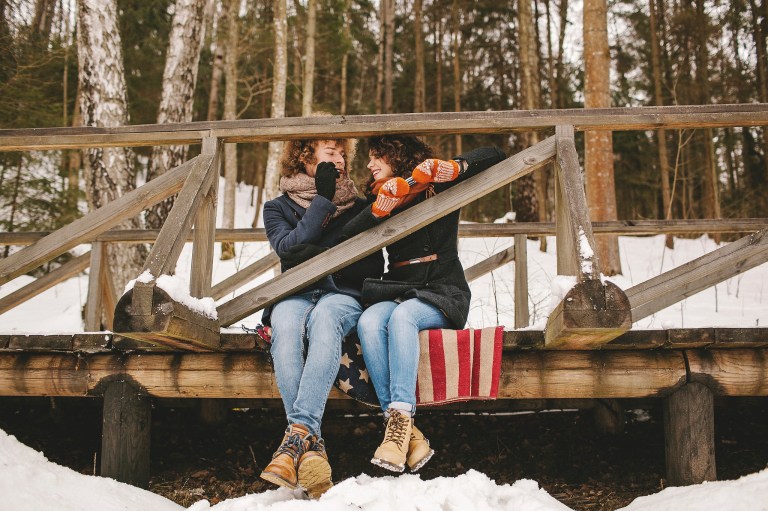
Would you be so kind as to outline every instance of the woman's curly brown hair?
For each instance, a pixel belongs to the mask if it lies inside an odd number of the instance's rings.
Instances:
[[[367,138],[369,154],[374,157],[384,159],[392,168],[395,177],[410,177],[412,170],[423,161],[434,157],[433,149],[417,137],[408,135],[387,135]],[[370,192],[374,180],[372,176],[366,185],[366,191]]]
[[[290,177],[302,172],[306,172],[305,164],[311,165],[315,163],[315,151],[319,142],[324,141],[328,141],[335,142],[338,146],[342,147],[345,153],[345,168],[349,171],[349,165],[354,156],[356,145],[356,140],[352,139],[311,139],[309,140],[293,140],[284,142],[280,160],[280,172],[281,176]]]

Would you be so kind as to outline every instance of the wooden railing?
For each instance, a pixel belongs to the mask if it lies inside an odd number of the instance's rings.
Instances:
[[[0,244],[25,245],[0,263],[0,286],[80,244],[91,243],[91,251],[0,300],[0,313],[91,266],[85,330],[101,330],[102,309],[117,311],[120,324],[106,326],[119,333],[26,336],[0,335],[0,395],[104,396],[102,474],[143,485],[148,477],[150,405],[147,397],[276,398],[278,394],[267,360],[256,351],[255,335],[220,334],[220,325],[228,325],[508,183],[553,162],[556,170],[556,223],[460,226],[462,237],[514,236],[514,245],[465,270],[468,281],[509,262],[515,261],[515,327],[528,325],[525,237],[555,234],[558,248],[558,273],[577,276],[577,284],[551,314],[545,332],[506,331],[500,398],[514,399],[663,397],[670,473],[688,474],[674,480],[682,485],[712,477],[714,470],[714,440],[700,424],[713,422],[713,396],[767,396],[768,338],[762,329],[700,329],[684,331],[628,331],[632,322],[768,260],[768,220],[590,222],[574,142],[574,130],[620,130],[768,126],[768,104],[641,108],[449,113],[228,121],[107,128],[59,128],[0,131],[0,151],[203,143],[201,155],[53,233],[0,233]],[[219,320],[206,319],[170,299],[154,282],[175,267],[184,242],[193,241],[191,295],[221,298],[279,263],[274,252],[212,286],[212,245],[217,241],[265,241],[263,229],[215,230],[215,199],[221,144],[302,138],[355,137],[397,133],[437,134],[494,133],[554,128],[554,135],[431,199],[219,306]],[[601,234],[689,234],[704,232],[748,232],[747,236],[673,270],[624,291],[601,281],[593,236]],[[155,242],[144,268],[151,276],[118,300],[105,263],[106,244]],[[173,208],[161,231],[114,231],[114,226],[178,192]]]

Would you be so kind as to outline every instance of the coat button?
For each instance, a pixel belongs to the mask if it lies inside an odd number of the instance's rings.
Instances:
[[[423,251],[426,253],[429,253],[431,250],[429,246],[430,245],[426,245],[423,247]]]

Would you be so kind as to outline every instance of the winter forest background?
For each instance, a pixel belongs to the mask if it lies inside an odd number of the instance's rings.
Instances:
[[[0,129],[86,125],[103,126],[310,115],[317,110],[334,114],[363,114],[768,102],[766,39],[768,35],[768,0],[470,0],[0,0]],[[718,129],[614,132],[606,141],[615,181],[615,201],[607,215],[620,219],[763,217],[768,201],[768,128],[726,128]],[[189,158],[199,146],[78,151],[0,152],[0,231],[52,230]],[[552,173],[540,172],[541,177],[528,176],[463,209],[465,220],[488,221],[515,210],[519,222],[551,219]],[[222,172],[227,178],[223,227],[231,227],[235,181],[256,185],[256,205],[278,193],[274,173],[277,143],[229,146]],[[530,134],[428,137],[443,158],[479,145],[496,144],[512,154],[549,134]],[[168,209],[161,205],[126,227],[159,227]],[[362,145],[353,166],[358,182],[364,182],[366,149]],[[582,152],[584,135],[578,133],[576,143]],[[14,249],[0,247],[0,258]],[[141,254],[123,256],[139,262]]]

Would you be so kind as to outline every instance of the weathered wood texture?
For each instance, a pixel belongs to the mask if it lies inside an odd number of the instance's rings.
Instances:
[[[612,234],[617,235],[643,235],[672,234],[687,235],[705,233],[739,233],[756,231],[768,227],[768,219],[759,219],[670,220],[628,220],[593,222],[592,226],[594,235]],[[555,235],[555,224],[551,222],[529,222],[524,223],[486,224],[467,223],[459,225],[459,236],[463,238],[492,237],[510,237],[520,234],[525,234],[530,236]],[[115,229],[96,236],[93,240],[106,242],[149,243],[156,241],[159,230],[121,230]],[[268,242],[264,228],[241,228],[239,229],[216,229],[215,242],[231,241],[236,242]],[[33,232],[0,232],[0,245],[29,245],[47,236],[50,232],[37,231]],[[186,240],[192,241],[192,234]]]
[[[190,294],[194,297],[203,297],[210,296],[212,280],[216,223],[216,209],[218,186],[218,179],[220,172],[220,165],[221,143],[216,139],[209,137],[203,141],[202,154],[209,155],[213,157],[208,174],[209,181],[208,189],[199,206],[194,222],[195,226],[190,281]]]
[[[118,378],[105,384],[104,399],[100,475],[142,488],[148,488],[150,471],[151,404],[149,396],[142,393],[138,386],[128,381]]]
[[[110,128],[81,127],[77,128],[47,128],[0,130],[0,151],[35,150],[115,146],[174,145],[196,143],[209,134],[228,142],[248,142],[327,137],[364,137],[389,134],[408,133],[427,135],[469,133],[503,133],[549,128],[559,125],[572,125],[581,130],[634,130],[768,125],[768,104],[745,104],[590,109],[487,111],[314,117],[306,118],[260,119],[129,126]]]
[[[558,275],[577,275],[579,283],[586,280],[598,280],[600,276],[600,269],[589,213],[583,181],[574,142],[573,126],[557,126],[556,133],[557,154],[556,161],[556,179],[559,185],[556,197],[556,214],[558,245]],[[566,272],[560,273],[561,260],[569,262]],[[560,236],[569,236],[568,240],[561,245]]]
[[[664,404],[665,446],[667,479],[670,486],[681,486],[700,483],[716,479],[714,424],[714,403],[712,391],[702,384],[696,383],[688,383],[666,398]]]
[[[768,229],[763,229],[662,274],[627,290],[626,294],[631,305],[633,321],[637,321],[716,284],[768,261]]]
[[[334,247],[325,252],[322,257],[314,258],[284,273],[259,287],[229,301],[218,307],[219,317],[222,325],[229,325],[293,293],[311,283],[415,231],[442,216],[461,207],[478,198],[545,165],[554,155],[554,136],[536,145],[516,154],[491,168],[387,220],[380,225]]]
[[[115,377],[128,378],[151,396],[166,398],[279,398],[279,393],[266,354],[250,352],[214,353],[101,353],[47,352],[43,353],[3,351],[0,355],[0,396],[97,396],[104,392],[104,383]],[[627,398],[664,397],[687,382],[685,358],[692,352],[679,350],[604,350],[600,351],[517,351],[504,353],[498,398],[505,399],[593,398]],[[768,388],[764,376],[768,370],[768,357],[765,350],[726,349],[716,363],[698,368],[708,373],[697,372],[697,379],[705,378],[715,395],[734,396],[768,396]],[[341,394],[335,391],[331,396],[337,398]]]
[[[514,312],[515,318],[515,328],[522,328],[528,326],[530,321],[529,317],[528,296],[528,275],[527,252],[527,236],[523,234],[515,234],[514,239],[515,279],[514,286],[515,308]]]
[[[607,281],[603,284],[598,280],[587,280],[576,284],[552,312],[548,318],[545,334],[545,344],[548,349],[593,349],[614,339],[631,328],[632,321],[629,302],[623,291],[614,284]]]
[[[102,290],[104,267],[107,260],[107,254],[106,245],[102,242],[93,242],[90,256],[90,271],[88,281],[88,292],[85,306],[84,323],[85,331],[97,331],[102,329],[101,322],[104,306],[103,300],[104,294]]]
[[[19,289],[1,298],[0,299],[0,314],[1,314],[49,289],[57,284],[74,276],[86,269],[90,263],[90,251],[69,261],[57,269],[50,272]]]
[[[126,219],[136,216],[147,207],[168,198],[180,189],[188,172],[202,161],[200,155],[139,188],[131,191],[119,198],[52,233],[34,244],[21,250],[0,261],[0,285],[31,270],[78,245],[92,241],[96,236],[119,224]]]
[[[205,351],[218,350],[220,345],[220,326],[217,320],[205,316],[174,300],[162,289],[156,286],[141,289],[150,292],[147,298],[143,299],[141,312],[137,313],[135,302],[133,295],[137,288],[133,288],[123,295],[116,306],[114,320],[114,330],[122,336],[142,341],[196,351]]]

